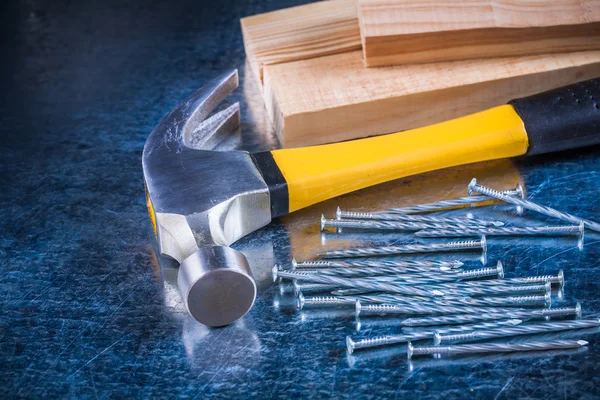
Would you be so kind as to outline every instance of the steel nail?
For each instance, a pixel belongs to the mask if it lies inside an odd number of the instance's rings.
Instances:
[[[297,294],[296,302],[296,306],[299,310],[303,309],[305,305],[314,306],[330,306],[351,305],[354,303],[353,299],[343,298],[345,297],[327,296],[319,296],[305,297],[301,292]]]
[[[416,237],[431,238],[445,238],[464,237],[485,235],[488,236],[537,236],[560,235],[572,235],[574,234],[578,236],[578,246],[582,247],[584,242],[585,232],[583,221],[580,225],[570,226],[550,226],[534,227],[530,226],[526,227],[521,226],[517,227],[490,227],[458,229],[428,229],[415,232]]]
[[[600,326],[600,320],[576,320],[572,321],[563,321],[549,322],[508,327],[500,327],[489,329],[473,331],[468,333],[446,334],[437,331],[434,336],[434,344],[438,345],[444,342],[451,342],[498,338],[503,337],[527,335],[541,333],[591,328]]]
[[[466,332],[470,332],[482,329],[489,329],[496,328],[508,325],[512,326],[520,324],[523,321],[514,319],[512,320],[487,322],[483,323],[451,328],[442,329],[435,331],[423,331],[393,335],[378,336],[373,338],[363,339],[355,341],[349,336],[346,337],[346,346],[348,354],[352,354],[355,350],[402,343],[424,339],[431,339],[436,332],[440,334]]]
[[[453,223],[416,222],[407,222],[383,220],[357,220],[327,219],[322,214],[320,223],[321,231],[323,231],[327,228],[336,228],[337,230],[345,228],[372,230],[412,231],[417,231],[427,229],[442,229],[446,230],[457,229],[467,229],[472,227],[472,225]]]
[[[413,214],[418,213],[433,212],[467,205],[471,206],[475,206],[479,203],[487,202],[495,199],[491,197],[480,195],[472,195],[468,196],[453,199],[421,204],[419,205],[397,208],[393,208],[380,212],[383,213]],[[509,196],[517,196],[524,199],[524,191],[520,183],[514,188],[516,189],[504,191],[502,193]],[[522,209],[517,206],[517,213],[522,215]]]
[[[442,243],[414,244],[408,244],[397,246],[392,246],[365,248],[349,249],[345,250],[329,251],[320,255],[324,258],[339,258],[362,257],[402,254],[457,251],[466,251],[478,249],[482,249],[484,254],[487,254],[487,245],[485,236],[482,236],[480,240],[461,241]]]
[[[524,199],[520,199],[504,195],[500,192],[477,184],[475,177],[470,183],[468,187],[469,194],[476,192],[488,196],[513,204],[521,206],[526,209],[569,222],[577,224],[584,223],[585,227],[600,233],[600,224],[595,222],[578,217],[570,214],[564,213],[550,207],[540,205]]]
[[[359,212],[354,212],[342,211],[338,206],[336,213],[336,220],[363,220],[386,221],[415,222],[435,223],[436,224],[466,225],[474,228],[479,227],[493,226],[500,227],[506,225],[501,221],[495,221],[476,219],[472,217],[449,217],[445,216],[443,217],[427,215],[414,215],[377,213]]]
[[[407,348],[407,357],[409,360],[415,355],[448,354],[486,353],[499,352],[537,351],[578,348],[587,345],[589,342],[582,340],[556,340],[554,341],[535,341],[520,343],[492,343],[472,344],[445,346],[430,346],[432,347],[423,346],[415,347],[409,342]]]
[[[464,263],[457,260],[446,261],[436,260],[370,260],[354,259],[342,261],[332,260],[322,260],[298,262],[293,257],[291,264],[291,270],[310,268],[316,269],[323,268],[340,268],[363,267],[379,267],[383,266],[392,267],[410,267],[431,268],[446,268],[453,269],[462,267]]]
[[[419,318],[409,318],[400,322],[400,326],[425,326],[444,325],[476,322],[489,320],[513,318],[526,319],[536,319],[560,316],[575,316],[576,319],[581,319],[582,313],[580,302],[574,307],[566,307],[550,309],[522,310],[511,310],[507,312],[479,314],[463,314],[434,316]]]

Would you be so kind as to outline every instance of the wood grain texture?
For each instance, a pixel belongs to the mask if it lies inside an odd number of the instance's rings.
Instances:
[[[333,0],[323,1],[243,18],[241,22],[245,51],[256,77],[262,82],[262,69],[264,65],[270,65],[356,50],[361,48],[361,42],[356,7],[356,0]]]
[[[600,0],[464,0],[451,2],[438,0],[358,0],[358,12],[365,62],[367,66],[433,62],[489,57],[517,56],[600,49]]]
[[[531,94],[600,75],[600,51],[565,53],[512,58],[488,59],[375,68],[364,68],[360,51],[352,52],[276,65],[269,65],[264,67],[264,93],[266,107],[284,147],[293,147],[333,142],[400,131],[443,121],[503,104],[514,98]]]

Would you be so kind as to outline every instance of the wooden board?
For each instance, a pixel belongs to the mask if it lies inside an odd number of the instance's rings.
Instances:
[[[361,48],[361,42],[356,9],[356,0],[332,0],[313,3],[243,18],[241,24],[246,54],[249,60],[256,77],[262,82],[262,69],[264,65],[270,65],[356,50]]]
[[[360,50],[336,55],[275,65],[266,65],[264,69],[264,94],[266,107],[285,148],[333,142],[399,131],[439,122],[503,104],[512,99],[590,78],[600,76],[600,51],[531,56],[515,58],[488,59],[364,69]]]
[[[515,56],[600,49],[600,0],[462,0],[458,2],[438,0],[358,0],[358,11],[365,64],[371,66],[432,62],[488,57]]]

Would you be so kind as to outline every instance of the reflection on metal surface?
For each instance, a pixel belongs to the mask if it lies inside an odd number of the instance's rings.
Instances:
[[[280,260],[285,259],[289,259],[289,250],[288,233],[284,226],[276,221],[272,223],[267,227],[236,242],[232,247],[244,254],[248,260],[252,274],[256,282],[259,294],[268,289],[272,284],[272,267]]]
[[[346,358],[349,368],[366,368],[370,363],[383,360],[388,361],[398,361],[402,364],[406,362],[406,345],[402,344],[401,345],[381,348],[377,348],[367,351],[349,354],[346,350]]]
[[[177,284],[178,266],[171,266],[163,265],[162,269],[163,291],[164,300],[167,310],[179,319],[187,317],[187,311],[184,304],[179,290]]]
[[[164,302],[166,311],[170,313],[175,319],[182,320],[187,314],[180,292],[177,285],[178,267],[178,263],[174,260],[170,258],[158,255],[155,247],[153,247],[151,251],[151,263],[155,272],[155,276],[162,288],[163,302]]]
[[[561,286],[556,290],[556,297],[560,300],[564,300],[565,298],[565,293],[564,286],[565,285]]]
[[[523,182],[520,173],[511,160],[498,160],[447,169],[409,177],[382,184],[355,192],[317,204],[306,209],[300,210],[281,218],[290,236],[290,242],[294,255],[299,259],[311,259],[321,252],[322,247],[318,224],[315,221],[315,217],[322,214],[334,217],[338,205],[343,209],[358,211],[368,211],[383,210],[397,206],[411,205],[458,197],[467,194],[466,186],[473,176],[479,176],[485,182],[491,185],[508,190],[514,188],[515,182]],[[335,248],[347,248],[354,247],[360,242],[369,242],[369,238],[354,236],[341,237],[337,235],[323,237],[325,247],[332,245],[330,239],[335,239]],[[514,209],[508,208],[512,213]]]
[[[380,329],[393,328],[400,328],[400,323],[401,319],[397,316],[389,315],[385,315],[380,318],[372,319],[374,318],[368,318],[366,321],[358,317],[355,318],[355,330],[358,332],[367,331],[371,330],[376,331]],[[408,331],[408,329],[405,330]]]
[[[300,320],[304,322],[311,320],[351,320],[354,313],[353,309],[345,309],[318,309],[307,311],[303,311],[299,312]]]
[[[524,361],[529,364],[540,358],[547,359],[558,355],[563,356],[572,356],[585,354],[589,350],[588,347],[579,347],[581,348],[551,351],[507,354],[479,355],[475,356],[471,355],[467,356],[460,356],[451,358],[431,360],[423,359],[416,359],[408,361],[407,366],[409,372],[414,372],[419,369],[432,368],[438,368],[442,369],[468,365],[469,366],[487,363],[495,365],[502,363],[507,363],[520,361]]]
[[[213,329],[198,323],[191,317],[186,315],[182,329],[181,339],[184,346],[191,370],[200,373],[207,370],[218,368],[250,368],[257,363],[260,358],[261,346],[260,340],[253,328],[247,327],[245,321],[239,320],[223,329]],[[218,351],[206,351],[211,348],[216,348]]]

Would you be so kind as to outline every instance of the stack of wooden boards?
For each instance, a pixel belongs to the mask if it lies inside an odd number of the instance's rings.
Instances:
[[[284,146],[291,147],[318,144],[400,131],[443,121],[503,104],[509,100],[600,75],[600,0],[463,0],[459,2],[435,0],[329,0],[248,17],[241,20],[248,63],[261,86],[268,113]]]

